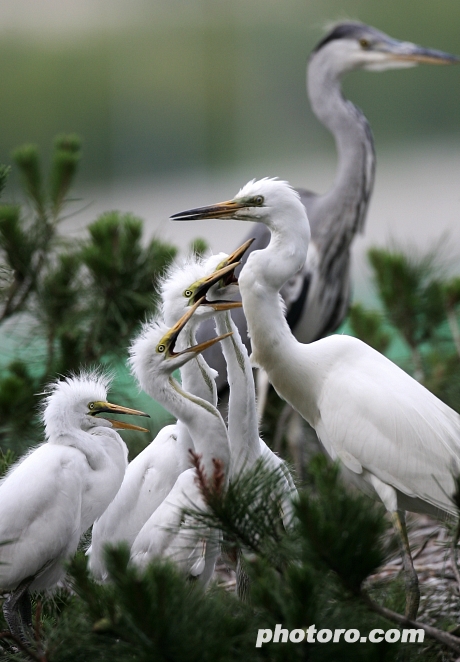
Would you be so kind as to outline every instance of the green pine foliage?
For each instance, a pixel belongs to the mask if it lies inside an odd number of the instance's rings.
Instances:
[[[368,254],[373,273],[373,279],[381,308],[379,312],[366,310],[361,304],[355,303],[351,306],[348,320],[354,334],[379,351],[393,358],[392,342],[399,339],[408,348],[409,360],[397,356],[403,367],[452,408],[460,412],[460,332],[458,324],[458,317],[460,298],[460,279],[456,277],[447,280],[444,276],[438,248],[423,255],[408,254],[398,248],[391,250],[372,248]]]
[[[371,311],[367,310],[359,303],[354,303],[350,306],[348,320],[353,331],[356,336],[364,341],[379,352],[385,353],[390,345],[391,339],[390,335],[384,330],[382,316],[378,311]]]
[[[64,239],[59,233],[59,227],[80,162],[81,148],[80,139],[74,135],[60,135],[55,140],[48,174],[44,174],[38,149],[33,145],[21,146],[11,157],[20,177],[25,199],[24,205],[0,204],[0,333],[9,334],[18,322],[29,330],[32,362],[21,353],[8,365],[0,366],[0,447],[5,451],[11,447],[18,455],[42,437],[37,415],[37,397],[46,383],[57,376],[97,363],[113,366],[124,360],[129,340],[141,322],[156,311],[155,289],[159,279],[176,255],[176,248],[155,238],[146,243],[143,237],[142,221],[134,216],[113,211],[101,215],[88,227],[88,238],[81,240]],[[6,182],[10,169],[2,166],[0,170],[0,193]]]
[[[397,626],[373,610],[373,605],[385,595],[374,588],[371,600],[366,590],[366,580],[384,560],[386,551],[381,538],[387,527],[381,507],[362,495],[347,491],[341,483],[337,468],[321,456],[312,463],[307,487],[302,489],[294,505],[295,517],[287,530],[282,526],[277,506],[270,514],[277,520],[276,524],[267,522],[266,502],[275,501],[281,489],[279,476],[259,464],[235,479],[238,489],[223,490],[218,473],[204,486],[209,516],[195,509],[197,534],[202,535],[205,527],[230,533],[243,552],[250,585],[249,598],[244,602],[215,584],[205,592],[198,582],[185,579],[170,561],[154,561],[143,573],[129,564],[129,551],[123,546],[107,549],[108,582],[100,585],[89,574],[85,555],[80,551],[68,566],[72,592],[61,589],[53,598],[36,595],[34,609],[38,642],[16,653],[6,650],[8,640],[0,639],[6,659],[35,660],[39,650],[42,662],[73,662],[110,659],[116,662],[271,661],[322,660],[375,662],[380,661],[448,659],[438,643],[427,641],[423,644],[385,643],[348,643],[342,639],[338,642],[267,643],[255,648],[258,630],[280,626],[289,631],[315,626],[316,630],[357,629],[365,636],[374,628],[388,629]],[[241,519],[239,514],[256,494],[257,501],[248,510],[248,518]],[[279,547],[274,565],[272,550]],[[403,590],[399,583],[393,590]]]
[[[125,347],[140,321],[157,309],[154,294],[159,278],[164,272],[176,254],[175,248],[154,239],[144,248],[142,244],[142,221],[128,213],[122,215],[117,212],[108,212],[99,217],[88,229],[91,238],[82,246],[80,253],[81,264],[86,268],[89,295],[87,310],[91,321],[85,349],[86,360],[94,360],[115,348]]]
[[[209,244],[205,239],[201,238],[195,238],[190,244],[190,253],[194,256],[198,258],[203,257],[209,250]]]
[[[10,172],[11,168],[2,164],[0,164],[0,197],[6,185]]]
[[[434,339],[439,327],[445,319],[445,312],[443,304],[441,284],[436,277],[435,264],[435,254],[431,253],[419,258],[404,253],[398,250],[391,252],[384,249],[372,248],[368,253],[379,295],[391,323],[396,326],[408,344],[412,348],[416,347],[423,343]]]

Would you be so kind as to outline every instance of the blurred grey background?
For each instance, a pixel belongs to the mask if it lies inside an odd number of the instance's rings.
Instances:
[[[114,208],[134,212],[145,219],[148,237],[155,233],[185,248],[192,236],[204,236],[215,250],[231,250],[248,231],[243,223],[170,224],[167,216],[182,209],[230,198],[252,177],[277,176],[313,190],[325,191],[334,177],[335,153],[332,138],[313,116],[305,93],[305,66],[310,51],[320,39],[328,22],[345,18],[359,19],[397,37],[460,55],[460,3],[456,0],[283,0],[34,0],[0,0],[0,162],[9,162],[11,149],[25,142],[37,143],[45,157],[56,133],[76,132],[84,139],[84,155],[71,216],[63,225],[65,232],[80,232],[99,212]],[[364,250],[370,244],[384,244],[391,238],[424,248],[440,238],[454,261],[460,245],[459,218],[460,190],[460,67],[426,67],[379,73],[354,72],[344,82],[344,93],[365,111],[374,132],[378,160],[376,186],[365,235],[355,243],[355,289],[360,298],[368,296]],[[3,199],[10,200],[16,196],[14,175]]]

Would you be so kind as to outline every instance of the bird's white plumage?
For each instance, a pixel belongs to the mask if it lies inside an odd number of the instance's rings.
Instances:
[[[453,474],[457,472],[460,464],[460,416],[385,357],[355,338],[336,335],[305,345],[294,338],[285,320],[277,293],[282,285],[305,262],[310,234],[306,212],[297,195],[285,182],[265,179],[258,182],[251,182],[234,198],[234,202],[244,204],[246,200],[258,195],[265,196],[262,207],[247,206],[233,217],[260,220],[271,230],[271,241],[266,249],[251,253],[242,271],[239,282],[253,350],[252,362],[264,368],[279,395],[292,405],[314,428],[329,454],[339,459],[360,486],[368,492],[377,493],[389,509],[408,509],[423,512],[454,513],[451,497],[454,489]]]
[[[80,536],[103,512],[115,495],[121,483],[127,461],[127,447],[108,421],[88,415],[88,402],[106,400],[108,380],[101,375],[85,374],[79,377],[71,377],[53,384],[48,392],[43,416],[48,441],[32,451],[12,467],[0,484],[0,541],[11,541],[0,547],[0,589],[13,590],[24,578],[37,575],[30,588],[39,589],[52,587],[64,574],[63,561],[76,551]]]
[[[176,424],[163,428],[156,437],[129,465],[122,484],[114,500],[93,527],[92,544],[88,551],[90,568],[94,575],[101,580],[106,578],[107,572],[104,560],[104,549],[106,545],[124,542],[131,546],[143,526],[165,499],[173,487],[179,475],[189,467],[189,450],[194,450],[194,444],[186,425],[180,419]],[[144,391],[154,398],[157,392],[153,382],[156,378],[155,368],[151,373],[148,366],[156,347],[155,342],[185,314],[189,306],[189,300],[184,294],[188,287],[205,275],[202,261],[190,258],[186,262],[173,265],[161,283],[159,289],[162,301],[162,317],[145,325],[131,353],[131,365],[136,378]],[[196,356],[181,366],[182,385],[185,390],[216,405],[215,371],[208,367],[200,355]],[[181,332],[176,343],[176,351],[195,344],[195,330],[201,319],[210,315],[214,311],[200,307]]]
[[[106,546],[124,542],[131,545],[142,527],[151,515],[167,496],[184,466],[184,459],[182,449],[178,443],[177,425],[169,425],[164,427],[147,447],[129,463],[120,488],[112,502],[93,526],[91,545],[88,551],[90,570],[98,580],[107,580],[107,570],[104,559],[104,550]]]
[[[192,508],[206,509],[205,503],[197,483],[196,471],[191,468],[180,474],[173,488],[162,503],[147,521],[136,538],[131,550],[131,560],[137,567],[144,568],[154,558],[168,558],[174,561],[183,572],[194,577],[199,577],[202,583],[207,584],[214,570],[215,558],[206,565],[206,558],[209,554],[209,546],[214,547],[197,535],[192,522],[188,522],[188,517],[183,515],[183,509]]]
[[[194,357],[193,353],[177,356],[157,352],[156,348],[167,330],[163,324],[153,323],[145,327],[130,349],[131,365],[140,385],[148,387],[149,393],[184,424],[186,425],[194,443],[196,452],[200,455],[205,474],[210,478],[214,469],[213,461],[218,459],[227,478],[230,461],[230,453],[226,427],[217,409],[206,401],[184,391],[171,376],[175,369]],[[133,543],[131,553],[133,563],[143,566],[154,557],[166,557],[174,559],[186,573],[198,576],[205,584],[212,574],[216,558],[215,546],[211,544],[209,549],[198,539],[192,544],[191,539],[192,533],[186,522],[178,529],[173,523],[180,524],[181,508],[186,505],[202,505],[202,500],[195,479],[196,473],[194,469],[189,469],[179,475],[167,497],[146,522]]]

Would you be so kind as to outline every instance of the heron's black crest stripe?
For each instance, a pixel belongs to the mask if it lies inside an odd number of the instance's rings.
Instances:
[[[312,51],[312,55],[317,52],[329,42],[345,38],[357,38],[362,36],[363,30],[369,31],[369,27],[357,22],[348,22],[346,23],[341,23],[334,27],[317,45]]]

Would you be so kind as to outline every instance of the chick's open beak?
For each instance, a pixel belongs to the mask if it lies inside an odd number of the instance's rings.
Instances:
[[[100,413],[108,413],[115,414],[132,415],[150,417],[147,413],[141,411],[104,401],[97,402],[94,402],[89,415],[95,416]],[[106,419],[111,422],[114,428],[135,430],[140,431],[148,432],[148,429],[132,424],[120,421],[110,419]]]
[[[209,347],[232,334],[232,332],[225,334],[188,348],[179,352],[174,352],[174,346],[177,338],[182,329],[183,329],[198,307],[204,303],[206,297],[201,297],[164,336],[160,342],[160,344],[165,345],[168,349],[168,355],[175,357],[190,353],[199,354]],[[228,302],[227,306],[229,306],[231,302]]]
[[[223,279],[225,284],[229,282],[236,281],[234,278],[234,270],[241,262],[233,261],[229,264],[227,259],[227,264],[217,268],[213,273],[197,281],[190,286],[189,291],[194,292],[193,301],[201,297],[202,305],[211,306],[214,310],[219,311],[228,310],[233,308],[237,308],[242,306],[241,302],[235,302],[222,300],[210,301],[206,300],[206,294],[211,287]]]

